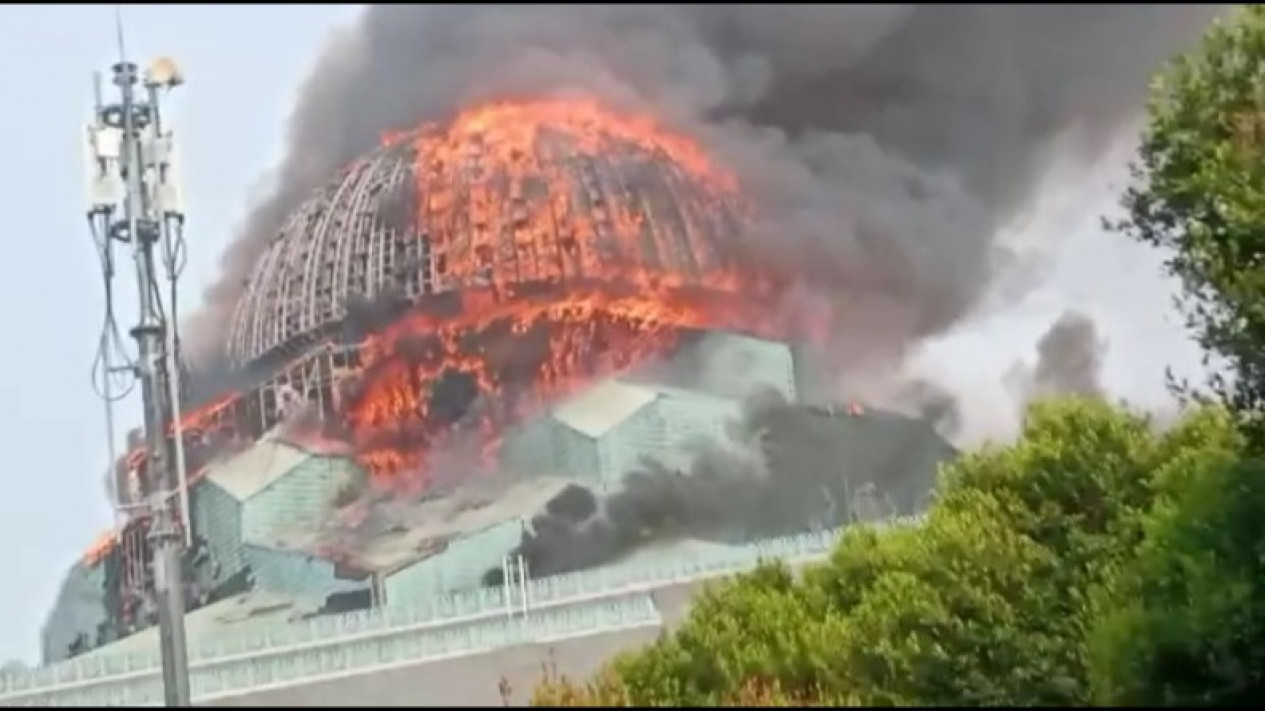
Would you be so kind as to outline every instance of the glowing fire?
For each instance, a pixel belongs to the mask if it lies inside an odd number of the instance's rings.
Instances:
[[[429,234],[450,288],[532,281],[558,281],[579,276],[656,284],[683,277],[680,272],[687,264],[707,272],[720,271],[723,258],[711,236],[719,215],[741,212],[735,177],[714,167],[699,147],[658,127],[648,118],[618,116],[584,100],[558,100],[515,104],[500,103],[474,109],[457,117],[446,129],[428,124],[415,132],[419,224]],[[655,223],[642,197],[633,198],[625,180],[597,173],[594,157],[624,157],[632,151],[655,158],[673,176],[670,189],[690,196],[675,206],[690,258],[666,265],[659,259],[652,270],[648,255],[672,252],[676,245],[665,243],[667,227]],[[743,274],[718,275],[735,280]]]
[[[112,550],[116,543],[117,539],[117,532],[112,529],[101,534],[84,553],[82,557],[82,561],[85,566],[90,567],[94,565],[107,555]]]
[[[743,226],[749,215],[735,177],[716,164],[699,146],[643,117],[616,114],[589,100],[489,104],[463,113],[450,122],[382,136],[385,144],[408,146],[417,155],[415,209],[418,231],[429,236],[436,280],[445,297],[422,303],[409,315],[360,345],[360,370],[343,396],[338,426],[375,482],[391,488],[413,490],[426,487],[428,455],[455,433],[453,422],[462,417],[462,433],[473,431],[491,454],[506,428],[596,378],[615,373],[670,352],[690,329],[730,330],[776,339],[811,339],[828,328],[820,311],[787,313],[781,297],[792,280],[742,250]],[[235,396],[228,396],[184,417],[185,432],[212,431]],[[449,411],[451,397],[434,394],[456,378],[468,391],[460,411]]]
[[[724,223],[723,217],[741,218],[744,211],[735,177],[714,164],[697,145],[658,126],[648,118],[617,115],[588,100],[492,104],[462,114],[446,127],[426,126],[407,137],[390,135],[389,142],[416,141],[419,222],[430,236],[449,288],[460,293],[460,307],[442,316],[419,312],[369,340],[362,349],[364,376],[345,416],[361,461],[377,481],[412,488],[425,486],[426,454],[452,432],[434,387],[444,378],[460,375],[486,397],[471,423],[491,451],[505,427],[592,378],[620,371],[671,350],[687,329],[736,330],[767,337],[808,336],[817,324],[776,318],[773,308],[786,280],[741,256],[741,222]],[[650,210],[646,189],[633,194],[623,176],[576,170],[576,160],[618,160],[632,153],[671,175],[671,209]],[[675,209],[676,221],[662,218]]]
[[[617,372],[673,350],[687,329],[719,329],[745,332],[767,337],[784,337],[788,331],[810,336],[813,324],[762,320],[758,289],[745,299],[725,290],[665,287],[654,291],[622,291],[608,285],[578,286],[540,296],[497,301],[487,291],[464,294],[467,307],[456,321],[418,314],[365,344],[371,360],[347,416],[361,462],[378,481],[414,489],[425,485],[425,478],[410,477],[392,482],[398,472],[417,474],[425,471],[426,453],[452,432],[440,401],[429,394],[442,377],[461,374],[486,396],[474,422],[490,453],[505,426],[521,420],[593,378]]]

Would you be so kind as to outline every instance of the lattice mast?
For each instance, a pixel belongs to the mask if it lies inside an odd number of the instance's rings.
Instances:
[[[85,135],[89,172],[89,221],[101,260],[106,289],[107,312],[98,365],[102,398],[106,401],[107,427],[113,448],[113,402],[121,397],[119,377],[134,377],[141,387],[144,410],[145,459],[140,478],[140,498],[116,496],[123,517],[146,521],[148,547],[142,557],[152,559],[152,575],[146,575],[145,596],[156,607],[160,634],[165,701],[167,706],[191,705],[184,619],[185,592],[182,557],[189,532],[188,497],[179,422],[175,287],[183,259],[183,207],[175,172],[175,144],[172,132],[162,124],[160,94],[182,84],[181,72],[169,58],[154,61],[141,78],[136,65],[126,60],[120,33],[120,61],[111,68],[117,99],[104,102],[99,74],[96,78],[96,106]],[[115,249],[130,246],[134,263],[138,300],[138,324],[131,332],[137,346],[134,360],[123,349],[114,322],[113,280],[115,275]],[[161,255],[170,291],[165,307],[157,264]],[[147,569],[149,560],[129,561]]]

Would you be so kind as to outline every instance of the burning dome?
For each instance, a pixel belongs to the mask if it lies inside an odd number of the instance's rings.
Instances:
[[[591,381],[672,351],[689,331],[726,330],[779,339],[805,337],[805,329],[822,325],[808,311],[778,312],[788,281],[741,248],[750,214],[735,179],[692,142],[664,130],[649,119],[617,114],[587,100],[557,100],[487,105],[466,111],[445,125],[428,125],[394,136],[294,211],[255,268],[231,321],[229,352],[240,366],[290,362],[330,340],[354,345],[355,356],[333,419],[365,468],[377,480],[425,487],[426,456],[448,437],[472,429],[491,455],[506,428]]]
[[[268,355],[299,351],[341,323],[358,302],[390,299],[414,302],[430,294],[482,287],[586,281],[712,283],[719,274],[733,269],[726,262],[743,217],[735,182],[690,142],[665,132],[648,120],[618,115],[587,101],[552,101],[489,105],[462,113],[446,125],[429,125],[384,139],[384,146],[354,164],[293,212],[256,265],[235,309],[229,330],[228,355],[241,365]]]

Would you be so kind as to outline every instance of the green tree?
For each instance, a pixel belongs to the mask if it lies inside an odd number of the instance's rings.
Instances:
[[[1094,613],[1087,643],[1094,700],[1106,705],[1236,705],[1261,692],[1258,679],[1265,653],[1265,562],[1265,471],[1259,464],[1243,463],[1247,443],[1225,411],[1206,410],[1191,417],[1165,439],[1152,476],[1153,493],[1148,511],[1137,521],[1142,539],[1129,555],[1108,563],[1115,567],[1102,576],[1091,596]]]
[[[1234,378],[1213,380],[1214,390],[1235,414],[1256,456],[1265,452],[1265,8],[1250,5],[1211,29],[1197,48],[1175,61],[1157,81],[1135,172],[1138,184],[1123,197],[1128,216],[1118,227],[1129,236],[1170,250],[1169,270],[1181,279],[1187,319],[1207,352],[1222,359]],[[1262,700],[1265,663],[1265,465],[1242,459],[1248,447],[1220,423],[1208,420],[1188,430],[1187,439],[1216,437],[1218,442],[1170,459],[1155,474],[1157,492],[1151,509],[1141,522],[1144,537],[1134,556],[1120,561],[1092,596],[1096,613],[1088,643],[1094,699],[1101,703],[1183,706],[1241,705]]]
[[[1235,378],[1213,378],[1213,389],[1239,416],[1260,447],[1265,445],[1265,94],[1265,7],[1253,5],[1238,10],[1232,18],[1214,25],[1197,49],[1181,57],[1156,81],[1147,124],[1134,170],[1136,184],[1122,198],[1127,217],[1115,226],[1129,237],[1170,250],[1166,268],[1181,280],[1186,320],[1207,352],[1221,359]]]
[[[1177,462],[1162,479],[1163,489],[1146,523],[1147,536],[1136,557],[1100,590],[1100,612],[1091,637],[1095,699],[1106,705],[1243,706],[1265,701],[1265,515],[1265,463],[1240,461],[1228,454]]]
[[[587,685],[550,684],[538,702],[577,705],[721,705],[752,698],[754,687],[770,705],[1083,705],[1091,700],[1086,632],[1093,625],[1091,592],[1128,560],[1141,540],[1154,492],[1152,473],[1186,471],[1196,462],[1234,455],[1240,443],[1226,414],[1215,411],[1199,412],[1165,435],[1157,436],[1145,419],[1087,399],[1034,405],[1018,443],[968,455],[945,471],[942,494],[920,527],[894,529],[856,528],[845,533],[827,562],[797,575],[772,565],[713,589],[699,602],[682,628],[645,650],[617,661],[599,680]]]

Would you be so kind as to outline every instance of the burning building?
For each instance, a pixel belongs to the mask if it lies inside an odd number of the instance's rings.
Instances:
[[[779,407],[794,409],[807,377],[799,349],[828,332],[833,311],[799,298],[796,278],[743,248],[753,213],[736,180],[697,146],[646,119],[614,113],[588,100],[555,100],[483,105],[443,123],[394,134],[292,212],[242,287],[225,340],[226,377],[188,376],[190,399],[179,427],[189,474],[186,600],[194,608],[251,588],[313,600],[326,610],[392,603],[483,583],[508,554],[539,551],[542,527],[620,527],[620,516],[632,510],[641,538],[667,525],[646,512],[668,501],[678,512],[675,534],[742,536],[743,522],[713,511],[695,526],[689,496],[713,498],[726,487],[777,490],[780,463],[756,477],[731,460],[720,474],[690,474],[703,442],[726,437],[725,423],[745,418],[743,401],[760,388],[782,393]],[[135,517],[78,563],[48,624],[45,654],[48,662],[98,647],[153,623],[147,592],[153,585],[143,518]],[[875,457],[902,458],[925,494],[936,463],[951,452],[927,426]],[[577,557],[554,551],[541,558],[538,574],[606,564],[630,548],[622,534],[611,534],[612,546]],[[827,513],[795,509],[749,535],[775,534],[853,516],[847,500]],[[823,502],[845,468],[832,450],[834,465],[814,474],[812,501]],[[118,491],[127,492],[144,457],[135,449],[115,472]],[[658,476],[696,477],[701,489],[635,487]],[[769,424],[746,438],[764,452],[786,427]],[[880,486],[883,467],[867,461],[855,475]],[[852,411],[822,416],[847,428],[869,415]],[[660,469],[626,481],[649,458]],[[868,434],[847,440],[860,447],[883,438]],[[794,460],[783,452],[767,462]]]

